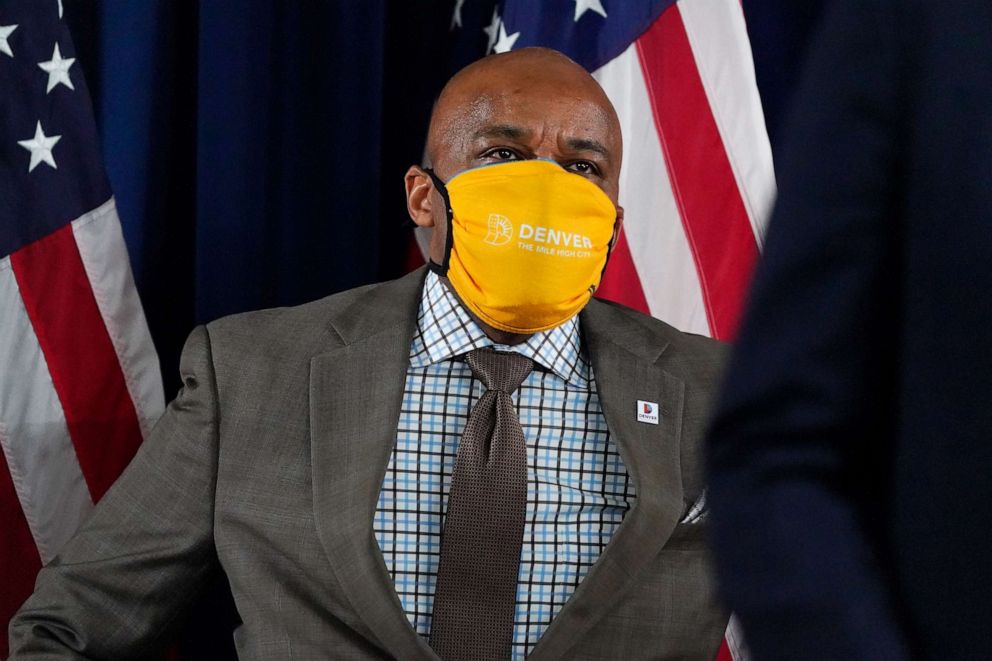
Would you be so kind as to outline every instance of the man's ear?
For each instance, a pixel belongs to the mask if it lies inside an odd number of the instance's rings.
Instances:
[[[418,227],[427,228],[433,228],[435,224],[431,192],[435,189],[429,175],[421,168],[417,166],[411,166],[406,173],[405,178],[406,195],[408,212],[412,220]]]
[[[623,224],[624,216],[624,209],[618,205],[616,208],[616,220],[613,234],[610,245],[615,247]]]

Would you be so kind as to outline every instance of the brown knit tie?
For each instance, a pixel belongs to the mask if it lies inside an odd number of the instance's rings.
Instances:
[[[464,661],[510,659],[518,573],[527,499],[527,456],[523,432],[510,397],[533,368],[533,362],[523,355],[479,349],[466,354],[466,362],[487,390],[470,413],[457,454],[441,541],[441,552],[431,624],[430,645],[444,661]]]

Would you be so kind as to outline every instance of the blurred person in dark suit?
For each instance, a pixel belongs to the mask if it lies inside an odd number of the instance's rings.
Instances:
[[[824,16],[794,108],[780,179],[780,195],[747,313],[709,439],[710,501],[722,588],[729,606],[739,614],[755,659],[979,659],[992,655],[992,437],[992,37],[992,2],[966,0],[937,3],[885,0],[835,1]]]

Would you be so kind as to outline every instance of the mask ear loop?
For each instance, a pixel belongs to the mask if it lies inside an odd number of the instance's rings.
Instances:
[[[429,258],[428,261],[428,268],[440,276],[446,277],[450,264],[450,257],[453,245],[453,211],[447,189],[444,183],[436,174],[432,168],[424,168],[424,171],[429,175],[435,188],[441,196],[445,204],[446,220],[445,252],[442,264],[438,264]]]
[[[600,274],[599,281],[601,283],[603,278],[611,256],[619,237],[617,225],[619,220],[619,216],[615,217],[613,226],[614,230],[608,248],[608,253]],[[595,292],[599,287],[593,284],[590,288],[591,289],[590,294],[595,294]]]

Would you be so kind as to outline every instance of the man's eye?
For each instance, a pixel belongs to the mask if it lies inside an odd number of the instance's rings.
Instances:
[[[598,175],[599,173],[598,168],[593,164],[587,161],[576,161],[567,165],[566,169],[579,174],[586,175]]]
[[[519,156],[512,150],[505,148],[495,148],[485,152],[484,157],[500,161],[518,160]]]

